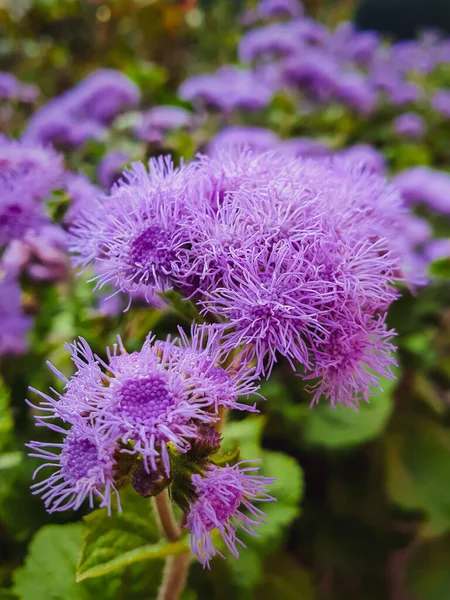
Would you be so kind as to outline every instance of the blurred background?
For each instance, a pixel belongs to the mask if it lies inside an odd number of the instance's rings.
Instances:
[[[268,401],[259,418],[230,424],[228,434],[239,440],[245,456],[267,452],[277,473],[277,503],[259,542],[251,542],[238,561],[214,561],[210,572],[193,566],[183,599],[342,600],[445,600],[450,598],[450,98],[450,4],[449,0],[310,0],[273,3],[237,0],[0,0],[0,132],[16,139],[25,133],[64,152],[66,169],[83,175],[86,185],[107,190],[127,163],[167,152],[185,160],[239,133],[256,149],[283,148],[301,157],[358,151],[371,171],[384,173],[398,186],[411,213],[411,246],[423,284],[404,292],[389,313],[389,324],[398,331],[398,378],[357,412],[343,406],[333,412],[325,403],[310,410],[306,387],[281,363],[263,391]],[[134,302],[128,313],[93,291],[88,276],[74,277],[63,245],[32,241],[7,257],[21,267],[17,276],[19,316],[11,316],[3,300],[9,291],[0,292],[0,600],[154,599],[160,568],[145,561],[75,584],[75,571],[82,545],[84,510],[49,516],[29,489],[35,462],[26,458],[24,443],[36,437],[29,407],[24,402],[29,384],[43,390],[56,383],[53,375],[42,368],[48,358],[65,373],[71,372],[68,359],[61,351],[63,343],[83,334],[100,353],[119,331],[131,348],[138,347],[150,329],[162,336],[175,329],[180,317],[176,314]],[[107,123],[74,124],[79,140],[57,135],[52,117],[59,109],[55,104],[43,128],[38,111],[98,69],[117,69],[139,87],[139,100],[121,108]],[[48,204],[52,217],[65,231],[68,206],[74,205],[84,186],[79,181],[53,192]],[[254,76],[262,92],[245,92],[222,73],[217,80],[199,83],[192,78],[232,64]],[[115,527],[111,545],[126,535],[128,525],[115,517],[98,528]],[[20,342],[6,343],[7,321],[21,318]],[[180,112],[161,115],[150,111],[161,106],[176,107]],[[7,272],[6,250],[1,248],[0,274]]]

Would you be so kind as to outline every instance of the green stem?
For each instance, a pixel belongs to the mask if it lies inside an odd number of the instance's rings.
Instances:
[[[157,600],[179,600],[182,592],[185,586],[191,559],[191,555],[189,551],[180,554],[167,557],[164,569],[162,582],[158,594]]]
[[[173,513],[167,489],[165,489],[153,499],[155,511],[159,519],[160,528],[169,542],[174,542],[179,539],[181,532]]]
[[[188,573],[191,556],[190,550],[180,554],[168,556],[165,563],[162,581],[158,594],[157,600],[179,600],[185,585]],[[152,499],[161,530],[169,542],[175,542],[181,537],[181,528],[177,523],[173,511],[167,489]]]

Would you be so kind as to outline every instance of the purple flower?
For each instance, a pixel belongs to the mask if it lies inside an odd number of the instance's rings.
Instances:
[[[191,534],[191,542],[192,550],[204,566],[209,566],[210,560],[217,555],[224,556],[214,547],[212,533],[214,529],[218,530],[225,544],[234,557],[238,558],[237,544],[246,547],[237,536],[238,527],[248,534],[257,535],[254,529],[265,522],[265,515],[263,511],[254,506],[254,502],[264,502],[276,500],[266,492],[266,486],[273,483],[274,479],[260,476],[253,474],[258,471],[258,467],[247,466],[242,462],[232,467],[228,466],[222,468],[212,465],[207,468],[203,475],[197,474],[192,475],[192,482],[197,500],[191,504],[187,519],[187,528]]]
[[[17,97],[19,92],[19,83],[15,76],[10,73],[4,72],[0,72],[0,99],[13,99]]]
[[[130,156],[128,152],[118,151],[109,151],[100,162],[97,169],[97,174],[99,182],[104,188],[109,189],[114,184],[121,174],[126,164],[130,159]]]
[[[108,125],[122,110],[134,108],[140,101],[140,92],[136,84],[121,72],[111,69],[101,69],[91,73],[75,87],[64,95],[70,113],[78,119],[87,119]]]
[[[248,126],[239,126],[230,126],[221,130],[212,140],[209,147],[209,152],[213,155],[217,154],[220,150],[231,146],[242,147],[246,146],[256,151],[263,152],[277,147],[279,140],[275,133],[262,127]]]
[[[398,80],[399,81],[393,81],[387,90],[390,101],[396,106],[402,106],[402,105],[418,101],[423,95],[423,91],[416,83]]]
[[[378,100],[378,96],[376,91],[368,79],[356,72],[342,75],[338,81],[335,92],[337,98],[348,105],[353,108],[359,113],[363,115],[369,115],[374,111]]]
[[[432,104],[433,108],[447,118],[450,118],[450,89],[441,89],[435,93],[432,99]]]
[[[291,156],[302,157],[313,157],[317,158],[330,155],[331,151],[328,146],[316,139],[305,137],[298,137],[285,140],[282,141],[278,150]]]
[[[429,263],[442,259],[450,258],[450,239],[446,238],[436,239],[429,241],[426,245],[424,249],[424,255],[426,259]]]
[[[53,144],[64,147],[78,147],[83,145],[87,140],[92,139],[100,140],[104,138],[106,130],[103,125],[92,120],[76,120],[65,105],[65,99],[62,97],[51,100],[31,117],[21,139],[31,142],[45,144]]]
[[[55,416],[73,426],[67,440],[77,439],[86,429],[91,429],[90,439],[100,441],[102,445],[97,449],[99,457],[105,452],[108,460],[113,459],[114,452],[141,455],[146,471],[157,470],[157,462],[161,459],[167,476],[170,471],[169,444],[179,452],[186,453],[199,434],[199,427],[202,423],[211,424],[217,420],[217,410],[221,407],[256,410],[238,402],[238,396],[251,394],[256,391],[254,370],[238,360],[226,366],[220,346],[220,330],[211,327],[203,329],[193,327],[193,339],[190,343],[184,334],[178,339],[154,343],[154,338],[148,337],[140,351],[127,354],[121,342],[107,353],[107,363],[95,355],[83,339],[66,346],[77,372],[69,379],[49,364],[53,371],[65,383],[62,395],[55,392],[56,398],[32,388],[41,398],[40,406],[33,407],[42,413],[36,417],[37,423],[60,433],[68,433],[53,422]],[[106,480],[95,479],[88,491],[100,494],[99,487],[106,486],[105,504],[109,506],[109,493]],[[87,494],[73,496],[73,482],[69,482],[71,503],[77,509]],[[89,459],[95,465],[94,443],[89,445]],[[45,445],[34,442],[31,447],[35,450]],[[52,478],[43,487],[54,487]]]
[[[8,185],[12,190],[16,187],[27,189],[27,193],[38,201],[48,195],[52,190],[61,186],[64,169],[62,156],[52,149],[24,141],[20,141],[0,136],[0,178],[4,181],[8,180]]]
[[[383,175],[386,171],[386,161],[383,155],[372,146],[367,144],[358,144],[343,150],[336,154],[337,160],[342,160],[348,164],[352,164],[356,163],[362,167],[365,170],[371,173]]]
[[[270,101],[273,95],[273,91],[255,77],[251,71],[242,70],[232,66],[223,66],[212,75],[201,75],[188,79],[180,86],[179,93],[180,97],[191,102],[198,102],[228,112],[239,108],[251,110],[258,110],[265,107]]]
[[[30,120],[23,136],[26,140],[44,143],[50,142],[72,147],[78,147],[89,139],[101,139],[105,134],[105,128],[121,111],[136,106],[140,99],[140,93],[136,85],[129,78],[117,71],[104,69],[93,72],[73,88],[47,103]]]
[[[0,247],[8,244],[11,240],[23,238],[28,231],[37,232],[44,225],[48,223],[48,220],[44,213],[43,208],[35,199],[31,194],[32,190],[24,183],[18,182],[15,178],[11,178],[4,180],[0,177]]]
[[[303,15],[303,8],[302,3],[298,0],[260,0],[258,7],[258,13],[261,18],[274,17],[289,17],[298,18]]]
[[[218,326],[199,326],[195,325],[191,327],[190,340],[179,327],[180,337],[177,341],[180,352],[178,359],[179,369],[192,383],[197,393],[202,393],[217,414],[220,407],[237,410],[245,410],[255,412],[256,408],[247,404],[238,403],[238,397],[248,397],[256,393],[259,386],[255,384],[255,368],[250,366],[240,354],[226,366],[227,357],[220,345],[222,338],[222,328]]]
[[[339,82],[342,75],[341,68],[334,58],[322,49],[317,48],[304,48],[298,52],[298,55],[287,58],[284,64],[284,70],[287,81],[300,87],[311,94],[319,100],[327,100],[334,95],[339,86]]]
[[[0,356],[10,355],[13,356],[24,354],[28,347],[28,342],[26,336],[32,325],[32,320],[27,316],[23,312],[21,300],[21,291],[16,279],[7,272],[0,281]],[[0,264],[0,270],[5,266]]]
[[[138,138],[151,143],[158,143],[162,142],[165,133],[171,130],[191,127],[192,121],[192,113],[178,106],[157,106],[141,114],[141,122],[137,125],[135,133]]]
[[[249,31],[242,38],[239,45],[239,57],[242,62],[251,62],[260,58],[282,56],[287,56],[295,54],[309,39],[310,31],[303,20],[284,23],[278,23],[272,24]]]
[[[115,469],[116,465],[114,456],[117,449],[115,441],[96,426],[90,425],[80,419],[75,419],[72,428],[68,431],[53,424],[52,428],[64,436],[63,442],[59,443],[31,442],[28,446],[31,450],[30,456],[45,460],[44,464],[37,468],[34,474],[34,478],[43,468],[54,470],[46,479],[32,486],[33,493],[41,495],[49,513],[71,509],[77,510],[85,500],[89,498],[89,507],[93,508],[95,495],[99,498],[101,507],[106,507],[109,515],[111,511],[111,495],[115,494],[120,511],[120,498],[114,483]]]
[[[393,125],[394,131],[400,135],[412,139],[420,139],[426,134],[426,122],[421,116],[415,113],[406,113],[401,115],[394,120]]]
[[[427,167],[415,167],[406,170],[399,174],[394,178],[393,183],[400,191],[403,198],[407,204],[416,204],[423,203],[430,209],[439,213],[446,214],[450,214],[450,175]]]
[[[95,260],[102,262],[102,271],[98,278],[98,287],[110,282],[124,292],[137,291],[137,288],[147,288],[151,291],[170,289],[180,270],[179,251],[184,242],[182,230],[185,208],[184,199],[194,169],[190,166],[175,169],[169,157],[150,160],[150,173],[142,163],[135,163],[130,170],[125,172],[122,180],[114,186],[109,197],[99,198],[91,211],[85,211],[74,222],[72,229],[72,251],[77,254],[74,262],[85,267]]]
[[[19,100],[25,103],[33,103],[40,92],[37,87],[31,84],[24,84],[17,80],[15,76],[10,73],[0,72],[0,99],[11,100]]]
[[[24,274],[37,281],[56,281],[65,279],[69,269],[69,263],[66,253],[67,234],[64,230],[53,224],[42,225],[37,233],[30,230],[26,231],[22,239],[14,239],[7,247],[2,258],[3,265],[9,272],[13,272],[17,275]]]
[[[70,224],[83,212],[88,212],[97,206],[97,198],[103,194],[99,187],[93,185],[85,175],[77,173],[67,172],[64,178],[64,188],[70,198],[71,203],[64,217],[64,222]]]

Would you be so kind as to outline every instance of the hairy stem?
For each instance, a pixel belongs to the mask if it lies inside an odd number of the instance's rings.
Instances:
[[[185,585],[188,572],[191,555],[190,550],[177,555],[171,555],[166,558],[162,581],[158,594],[157,600],[179,600]],[[153,502],[161,530],[169,542],[176,542],[180,537],[182,531],[175,518],[167,489],[165,489],[160,494],[153,498]]]
[[[184,553],[167,557],[164,569],[162,582],[158,594],[157,600],[179,600],[180,597],[185,585],[188,573],[191,556],[190,552],[184,552]]]
[[[160,527],[165,536],[170,542],[174,542],[179,539],[181,532],[173,513],[172,508],[167,489],[165,489],[160,494],[153,498],[154,505],[156,514],[158,515]]]

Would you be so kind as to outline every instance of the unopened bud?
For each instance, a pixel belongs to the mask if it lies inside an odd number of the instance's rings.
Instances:
[[[134,489],[137,493],[146,498],[158,495],[163,490],[169,485],[170,479],[165,474],[162,465],[160,470],[147,472],[145,468],[144,464],[141,460],[134,470],[133,473],[131,482]]]

